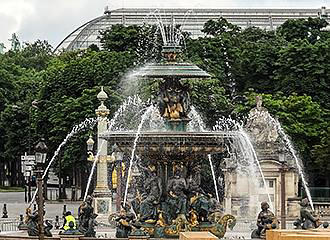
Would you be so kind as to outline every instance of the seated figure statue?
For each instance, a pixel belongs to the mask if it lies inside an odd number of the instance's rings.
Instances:
[[[36,211],[32,212],[31,208],[27,208],[26,211],[25,224],[26,222],[27,227],[27,231],[29,236],[39,236],[38,216],[38,212]],[[53,228],[52,224],[47,220],[45,221],[46,225],[44,227],[44,235],[48,237],[52,237],[52,234],[50,230]]]
[[[97,217],[97,214],[94,214],[94,209],[92,206],[92,202],[93,200],[91,196],[87,196],[86,200],[81,204],[78,211],[79,227],[79,232],[83,233],[85,237],[95,237],[96,232],[95,232],[94,228],[96,224],[95,218]]]
[[[274,214],[269,209],[269,204],[266,202],[262,202],[261,205],[261,210],[259,214],[258,215],[257,222],[257,226],[258,228],[252,232],[251,237],[252,238],[261,238],[265,239],[266,235],[266,230],[271,229],[277,228],[278,222],[276,219]]]
[[[178,168],[177,168],[174,173],[174,177],[170,180],[167,187],[168,197],[168,201],[170,209],[170,220],[174,220],[178,217],[182,218],[184,222],[186,222],[187,206],[187,197],[185,193],[187,189],[187,184],[185,178],[183,178],[182,173],[183,175],[182,169]]]
[[[147,176],[144,187],[145,187],[145,191],[142,195],[142,199],[140,205],[140,220],[143,221],[156,221],[157,215],[157,211],[156,206],[159,202],[161,194],[161,185],[160,180],[157,176],[156,172],[156,168],[154,166],[150,166],[147,170]]]
[[[132,222],[134,219],[134,215],[131,213],[129,213],[128,209],[122,206],[119,216],[114,220],[117,222],[116,227],[116,238],[128,238],[133,228],[132,226]]]
[[[303,198],[300,204],[301,205],[300,214],[300,219],[297,219],[294,223],[297,229],[305,229],[318,228],[320,225],[319,218],[315,218],[308,209],[309,202],[307,198],[304,199]]]
[[[38,216],[37,211],[32,212],[31,208],[27,208],[26,211],[25,224],[26,222],[27,228],[27,232],[29,236],[37,236],[39,235],[38,220]]]

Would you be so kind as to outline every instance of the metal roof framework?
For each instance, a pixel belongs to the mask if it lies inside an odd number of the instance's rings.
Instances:
[[[100,31],[104,31],[111,28],[112,25],[120,24],[129,25],[156,24],[157,21],[161,21],[165,25],[170,24],[174,18],[176,24],[182,24],[182,30],[190,33],[193,38],[205,36],[201,31],[205,22],[211,19],[215,20],[221,17],[226,18],[230,23],[235,24],[243,28],[251,26],[259,27],[268,30],[274,30],[288,19],[305,19],[311,17],[322,17],[326,19],[330,19],[330,10],[323,7],[318,9],[158,9],[136,8],[125,8],[109,11],[105,11],[104,15],[100,16],[85,23],[73,31],[58,44],[54,51],[65,50],[85,49],[94,44],[101,48],[100,38],[99,40]]]

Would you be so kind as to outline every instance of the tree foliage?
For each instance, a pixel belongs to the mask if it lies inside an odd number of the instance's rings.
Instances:
[[[191,88],[191,99],[195,107],[203,116],[210,129],[220,116],[243,116],[255,105],[254,98],[256,94],[263,94],[264,104],[273,116],[277,117],[299,150],[308,169],[321,172],[325,177],[330,171],[328,160],[329,156],[329,124],[330,34],[323,28],[328,25],[323,19],[289,20],[274,32],[251,27],[243,30],[228,22],[223,18],[206,22],[203,30],[205,36],[198,39],[186,38],[185,60],[193,62],[212,75],[211,79],[184,80]],[[92,46],[85,50],[65,52],[55,56],[51,53],[52,48],[45,40],[25,44],[21,50],[0,55],[0,162],[17,164],[20,155],[31,148],[41,136],[46,137],[51,156],[58,146],[74,126],[88,117],[95,117],[95,109],[99,104],[96,96],[102,85],[110,97],[106,103],[112,115],[123,99],[121,79],[137,66],[153,61],[159,61],[162,42],[161,35],[157,26],[131,26],[115,25],[101,34],[102,49]],[[89,129],[78,135],[74,136],[59,155],[66,175],[72,175],[72,165],[87,166],[85,144]],[[148,97],[157,91],[157,81],[143,81],[142,93]],[[13,178],[12,184],[18,184]]]

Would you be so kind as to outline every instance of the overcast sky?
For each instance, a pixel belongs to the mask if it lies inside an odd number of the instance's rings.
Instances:
[[[8,40],[15,31],[21,42],[33,42],[38,39],[47,40],[54,47],[65,37],[76,28],[82,24],[90,20],[103,14],[103,10],[106,5],[111,9],[134,7],[157,8],[231,8],[319,8],[322,6],[330,7],[330,0],[161,0],[119,0],[115,1],[103,0],[0,0],[0,42],[6,43],[7,51],[10,47],[10,43]]]

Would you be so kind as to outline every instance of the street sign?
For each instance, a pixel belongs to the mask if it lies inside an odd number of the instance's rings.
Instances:
[[[21,155],[21,160],[26,161],[35,161],[35,155]]]
[[[25,161],[25,165],[35,165],[35,161]]]
[[[32,166],[26,166],[26,171],[31,171],[32,170]]]

